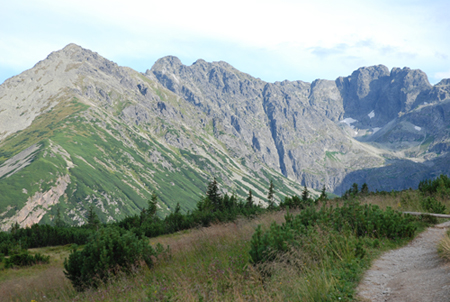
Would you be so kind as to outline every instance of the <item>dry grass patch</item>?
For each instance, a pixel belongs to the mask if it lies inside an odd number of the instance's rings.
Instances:
[[[8,280],[0,282],[0,293],[1,301],[29,301],[33,300],[40,301],[49,298],[54,301],[65,300],[74,291],[69,280],[65,278],[62,269],[62,265],[39,265],[28,268],[20,269],[11,269],[12,273],[6,272],[9,276]]]
[[[441,257],[448,261],[450,261],[450,231],[448,231],[446,235],[444,237],[439,243],[438,248],[438,252]]]
[[[171,253],[170,258],[161,257],[152,270],[145,268],[138,268],[133,276],[121,276],[97,289],[92,289],[82,293],[77,293],[63,273],[63,263],[70,253],[70,246],[30,249],[30,253],[39,253],[51,256],[49,265],[40,265],[18,269],[3,270],[0,276],[0,301],[40,301],[44,299],[48,301],[140,301],[146,301],[150,297],[154,300],[166,300],[169,289],[171,299],[182,301],[198,301],[201,295],[209,301],[218,300],[240,301],[258,300],[252,298],[254,289],[262,286],[260,275],[252,266],[246,266],[248,259],[249,242],[258,223],[268,227],[273,220],[279,223],[284,221],[285,211],[264,214],[253,219],[240,218],[235,223],[217,224],[207,228],[199,228],[159,237],[149,239],[152,245],[161,244],[165,247],[169,244]],[[281,301],[270,298],[265,301]],[[224,296],[224,291],[230,291]],[[273,293],[274,298],[279,294]]]

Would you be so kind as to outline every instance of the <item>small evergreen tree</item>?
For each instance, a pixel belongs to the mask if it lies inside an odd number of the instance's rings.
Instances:
[[[18,222],[16,221],[15,223],[11,225],[10,232],[10,233],[14,235],[15,234],[17,233],[20,228],[20,226]]]
[[[221,209],[222,198],[221,197],[216,179],[214,177],[213,181],[208,184],[208,187],[206,195],[210,202],[211,202],[213,209],[213,211],[217,211]]]
[[[154,219],[156,214],[157,208],[157,200],[158,198],[155,192],[153,191],[151,198],[148,202],[148,207],[143,209],[142,210],[140,216],[140,220],[141,226],[146,220],[153,219]]]
[[[59,227],[65,227],[66,225],[61,216],[61,213],[59,205],[57,208],[57,212],[53,220],[54,222],[55,227],[61,228]]]
[[[164,221],[166,225],[166,229],[167,233],[172,233],[183,229],[184,220],[185,216],[181,213],[181,208],[179,203],[177,203],[175,208],[174,211],[167,216],[166,217]]]
[[[245,205],[248,208],[250,208],[254,206],[252,192],[250,188],[249,191],[248,196],[246,200],[247,201]]]
[[[307,202],[309,198],[309,192],[306,185],[305,185],[303,190],[302,193],[302,200],[303,202]]]
[[[155,192],[154,190],[151,196],[149,202],[148,200],[148,205],[147,209],[143,209],[141,213],[141,220],[145,220],[148,218],[153,218],[156,214],[157,209],[159,208],[157,207],[158,201],[158,197]]]
[[[238,203],[236,195],[233,193],[230,197],[227,193],[223,196],[220,210],[229,212],[231,211],[238,206]]]
[[[357,183],[353,183],[351,191],[354,195],[357,195],[359,192],[358,188],[358,184]]]
[[[319,196],[319,200],[324,201],[326,201],[328,198],[326,191],[326,188],[324,184],[323,186],[320,197]]]
[[[94,229],[98,229],[100,222],[99,218],[95,212],[94,210],[94,206],[95,205],[91,204],[87,213],[87,217],[86,218],[88,227]]]
[[[271,209],[275,207],[274,196],[274,187],[272,179],[270,182],[268,196],[267,194],[268,204],[268,208]]]
[[[366,195],[369,193],[368,185],[365,183],[364,183],[361,188],[361,194]]]
[[[151,198],[148,203],[148,207],[147,211],[149,216],[154,216],[156,214],[157,210],[157,202],[158,198],[154,190],[151,197]]]

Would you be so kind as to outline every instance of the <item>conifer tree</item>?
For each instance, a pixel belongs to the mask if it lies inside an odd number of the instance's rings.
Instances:
[[[215,178],[214,177],[213,181],[208,184],[207,194],[206,192],[207,197],[211,203],[213,207],[214,211],[216,211],[220,209],[221,207],[222,199],[219,190],[217,182]]]
[[[64,227],[65,225],[64,221],[62,220],[61,213],[59,205],[57,208],[57,212],[53,220],[54,220],[54,223],[55,227]]]
[[[358,184],[357,183],[353,183],[352,188],[351,190],[354,195],[357,195],[359,192],[358,188]]]
[[[303,190],[302,193],[302,201],[304,202],[308,201],[309,197],[309,192],[306,185],[305,185]]]
[[[93,204],[91,204],[87,213],[87,224],[89,227],[90,228],[94,229],[98,229],[100,222],[98,215],[95,213]]]
[[[20,226],[18,222],[16,221],[15,223],[11,225],[10,232],[12,234],[18,233],[17,232],[20,228]]]
[[[319,200],[324,201],[328,199],[327,193],[326,192],[326,188],[324,184],[323,186],[320,197],[319,196]]]
[[[368,185],[365,183],[364,183],[361,188],[361,194],[366,195],[369,193]]]
[[[155,192],[156,191],[153,191],[150,199],[148,202],[148,207],[143,209],[142,210],[140,216],[140,224],[144,223],[147,219],[150,219],[155,218],[155,215],[157,211],[157,200],[158,198]]]
[[[178,201],[174,211],[174,214],[180,214],[181,212],[181,208],[179,203]]]
[[[148,203],[148,209],[147,209],[149,217],[150,216],[154,216],[156,214],[157,208],[157,202],[158,198],[155,191],[153,191],[151,198]]]
[[[268,202],[268,208],[273,208],[275,206],[274,199],[274,187],[272,179],[270,182],[269,191],[267,196]]]
[[[250,208],[254,206],[253,202],[253,198],[251,189],[249,189],[248,198],[247,196],[246,202],[247,200],[246,207]]]

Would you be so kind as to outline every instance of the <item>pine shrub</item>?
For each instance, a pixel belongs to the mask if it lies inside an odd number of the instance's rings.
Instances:
[[[421,205],[424,210],[431,213],[442,214],[443,214],[446,212],[446,208],[444,204],[432,197],[426,197],[421,201]]]
[[[156,256],[156,253],[146,240],[138,238],[133,232],[114,227],[103,227],[92,235],[83,250],[78,250],[75,245],[68,259],[64,260],[65,276],[70,280],[77,291],[82,291],[87,288],[92,287],[96,288],[101,284],[106,282],[112,277],[120,272],[127,274],[131,274],[134,266],[144,260],[148,267],[152,267],[153,262],[151,256]]]
[[[355,201],[346,201],[342,207],[330,208],[323,207],[318,210],[312,206],[305,209],[294,217],[288,213],[286,216],[286,222],[280,225],[273,223],[267,231],[263,232],[259,226],[252,237],[250,254],[252,263],[261,263],[272,260],[276,257],[276,253],[282,253],[287,251],[290,246],[295,246],[302,243],[297,238],[307,235],[315,226],[339,233],[348,232],[358,238],[368,237],[373,238],[387,238],[393,240],[404,238],[412,237],[416,230],[417,226],[413,223],[414,219],[412,216],[403,214],[390,208],[382,211],[377,205],[362,205]],[[355,246],[358,258],[364,256],[364,252],[360,246]]]
[[[34,255],[29,254],[27,250],[18,254],[11,255],[9,258],[5,258],[5,268],[11,268],[16,266],[21,267],[25,266],[29,266],[41,263],[43,264],[45,263],[49,263],[50,259],[50,256],[46,256],[39,253],[38,253]]]

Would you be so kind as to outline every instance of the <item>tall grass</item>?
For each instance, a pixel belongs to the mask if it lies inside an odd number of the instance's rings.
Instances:
[[[402,191],[397,191],[378,193],[379,194],[372,193],[368,195],[364,196],[362,195],[358,197],[361,203],[366,204],[375,204],[379,206],[383,209],[390,207],[395,210],[401,211],[424,212],[430,212],[423,208],[423,204],[422,202],[426,196],[418,190],[406,190]],[[450,210],[450,196],[443,194],[436,194],[432,196],[435,200],[441,203],[446,206],[447,212]],[[338,199],[335,201],[342,204],[342,200]]]
[[[64,276],[62,268],[62,262],[59,261],[48,264],[38,265],[26,268],[4,270],[0,272],[0,301],[29,301],[33,300],[40,301],[45,299],[49,299],[53,301],[58,301],[68,300],[74,291],[70,281]]]
[[[438,252],[441,257],[448,261],[450,261],[450,229],[439,243],[438,248]]]
[[[291,247],[287,252],[277,255],[274,261],[251,266],[249,259],[250,242],[257,225],[262,225],[263,230],[267,230],[273,221],[279,224],[285,221],[285,210],[265,214],[251,220],[242,218],[233,223],[219,224],[206,228],[199,228],[150,239],[150,244],[157,245],[170,246],[170,252],[160,256],[151,270],[138,266],[132,276],[120,276],[96,289],[92,289],[82,293],[77,293],[62,272],[63,257],[67,257],[68,246],[34,250],[51,256],[51,263],[37,268],[30,267],[16,271],[2,271],[0,276],[0,301],[195,301],[348,301],[352,299],[353,292],[364,271],[383,250],[396,247],[406,242],[367,238],[362,240],[365,256],[360,259],[355,259],[355,233],[339,233],[317,225],[308,235],[301,238],[301,248]],[[380,207],[386,207],[401,201],[403,194],[395,196],[376,197],[366,197],[363,202],[382,203]],[[414,198],[413,194],[406,204],[413,207]]]

